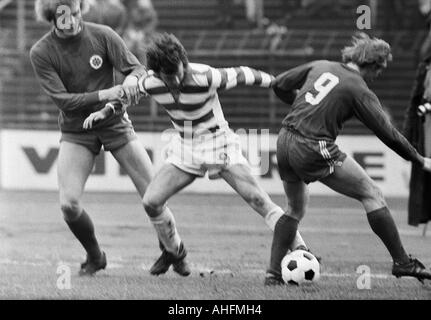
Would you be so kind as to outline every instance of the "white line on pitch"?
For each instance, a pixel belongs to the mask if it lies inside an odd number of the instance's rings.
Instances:
[[[212,268],[205,266],[197,265],[193,265],[191,269],[193,273],[198,273],[201,277],[214,276],[219,276],[217,275],[225,276],[246,275],[265,275],[265,271],[261,269],[247,268],[237,271],[233,271],[229,269],[222,269]],[[55,267],[62,263],[68,265],[74,265],[77,263],[64,261],[57,262],[47,261],[39,261],[35,262],[29,261],[21,261],[6,259],[0,260],[0,265],[11,266],[20,266],[43,267],[49,266],[50,267]],[[354,273],[325,273],[325,272],[320,275],[327,278],[348,278],[357,277],[358,275]],[[107,269],[127,269],[123,264],[114,262],[109,262]],[[137,264],[128,264],[128,268],[137,268],[145,271],[149,271],[149,267],[145,264],[135,265]],[[388,279],[393,277],[387,274],[371,274],[370,277],[377,279]]]
[[[179,228],[203,229],[207,229],[219,231],[244,232],[263,232],[267,231],[270,232],[270,230],[263,225],[260,227],[252,226],[236,225],[210,224],[186,224],[179,224]],[[300,227],[299,230],[304,233],[332,234],[349,235],[374,235],[371,229],[366,227],[361,229],[357,228],[327,228],[305,227]],[[421,236],[421,232],[416,230],[399,229],[399,233],[404,236]]]

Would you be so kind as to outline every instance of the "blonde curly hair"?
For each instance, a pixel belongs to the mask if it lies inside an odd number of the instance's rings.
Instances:
[[[35,9],[36,19],[39,21],[51,23],[54,19],[57,8],[61,5],[65,5],[71,7],[79,3],[81,9],[82,15],[89,11],[89,4],[87,0],[35,0]]]
[[[374,64],[381,66],[388,62],[392,61],[392,57],[391,48],[389,44],[382,39],[374,38],[370,38],[367,34],[363,33],[359,33],[353,37],[352,41],[352,45],[345,47],[342,51],[342,59],[344,63],[352,62],[361,67]]]

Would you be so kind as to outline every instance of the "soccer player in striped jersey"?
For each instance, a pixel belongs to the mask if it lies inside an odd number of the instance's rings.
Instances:
[[[168,146],[166,162],[151,182],[144,197],[144,206],[149,214],[156,215],[163,210],[169,198],[190,184],[198,177],[203,177],[207,171],[210,179],[222,178],[257,212],[264,218],[269,228],[273,230],[278,220],[284,215],[284,211],[274,203],[253,177],[247,160],[242,155],[239,136],[232,132],[224,117],[217,92],[233,88],[238,85],[246,85],[270,88],[273,78],[270,74],[247,67],[227,68],[216,69],[204,64],[190,63],[184,48],[174,35],[165,33],[156,35],[153,42],[147,50],[148,76],[142,78],[138,81],[141,92],[152,96],[168,113],[174,127],[178,133]],[[166,272],[169,267],[169,255],[164,251],[151,270],[154,275]],[[305,244],[298,231],[289,249],[299,248],[307,249]],[[110,110],[106,108],[89,117],[87,125],[104,117]]]
[[[431,171],[431,159],[423,158],[393,126],[384,112],[377,97],[368,87],[366,81],[370,81],[377,77],[392,59],[390,46],[384,41],[363,34],[353,40],[353,45],[343,49],[343,63],[328,61],[315,61],[292,69],[278,76],[274,82],[273,89],[277,96],[292,107],[284,120],[277,144],[277,155],[279,170],[288,200],[289,214],[280,219],[275,228],[267,279],[269,284],[281,284],[280,263],[285,254],[285,249],[294,239],[299,222],[304,216],[308,200],[308,183],[319,181],[335,191],[360,201],[365,209],[370,226],[387,248],[393,260],[392,274],[397,277],[412,276],[420,280],[431,279],[431,271],[425,268],[419,260],[411,258],[404,249],[396,226],[381,191],[354,159],[340,151],[335,141],[344,123],[352,117],[356,117],[375,133],[385,144],[405,159],[421,165],[426,171]]]

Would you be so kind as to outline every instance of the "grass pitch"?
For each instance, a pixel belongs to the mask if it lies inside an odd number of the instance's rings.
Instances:
[[[0,299],[131,299],[234,300],[353,299],[431,299],[431,282],[422,285],[415,279],[396,279],[390,275],[391,259],[382,244],[368,226],[366,217],[359,204],[344,198],[312,198],[309,210],[301,225],[302,235],[312,250],[323,258],[321,271],[322,276],[319,282],[298,287],[289,286],[274,288],[263,287],[264,272],[268,264],[272,235],[262,219],[237,196],[225,195],[179,195],[173,198],[169,204],[175,215],[178,229],[189,251],[188,259],[192,267],[192,275],[184,279],[171,270],[165,275],[157,277],[150,276],[148,270],[159,254],[155,232],[145,214],[136,195],[89,193],[84,196],[84,206],[93,219],[99,240],[108,257],[108,268],[91,278],[81,278],[77,276],[79,265],[84,259],[84,251],[63,222],[56,193],[30,192],[9,192],[1,191],[0,199]],[[431,263],[431,235],[426,238],[422,237],[422,229],[406,226],[406,202],[395,199],[389,202],[407,251],[421,259],[428,267]],[[368,266],[371,272],[370,289],[362,288],[360,275],[357,271],[359,266]],[[283,197],[272,197],[278,204],[284,205]],[[70,282],[64,281],[68,269],[71,273]]]

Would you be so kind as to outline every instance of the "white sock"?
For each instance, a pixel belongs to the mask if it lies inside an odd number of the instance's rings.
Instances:
[[[291,247],[288,249],[292,250],[296,249],[299,246],[303,246],[307,248],[307,247],[299,231],[297,231],[293,242],[292,243]]]
[[[265,222],[267,225],[271,230],[272,231],[274,231],[276,223],[283,214],[284,216],[284,212],[280,207],[276,206],[273,209],[267,213],[265,217]]]
[[[154,227],[157,233],[159,239],[162,243],[167,251],[176,254],[178,253],[181,241],[181,239],[176,229],[174,216],[167,206],[160,215],[156,217],[150,217],[150,220]]]
[[[267,214],[265,217],[265,222],[272,231],[274,231],[275,227],[276,224],[281,216],[285,214],[283,210],[279,207],[277,206],[269,212]],[[297,231],[296,234],[294,241],[292,243],[291,247],[288,249],[293,250],[296,248],[301,245],[307,247],[299,231]]]

